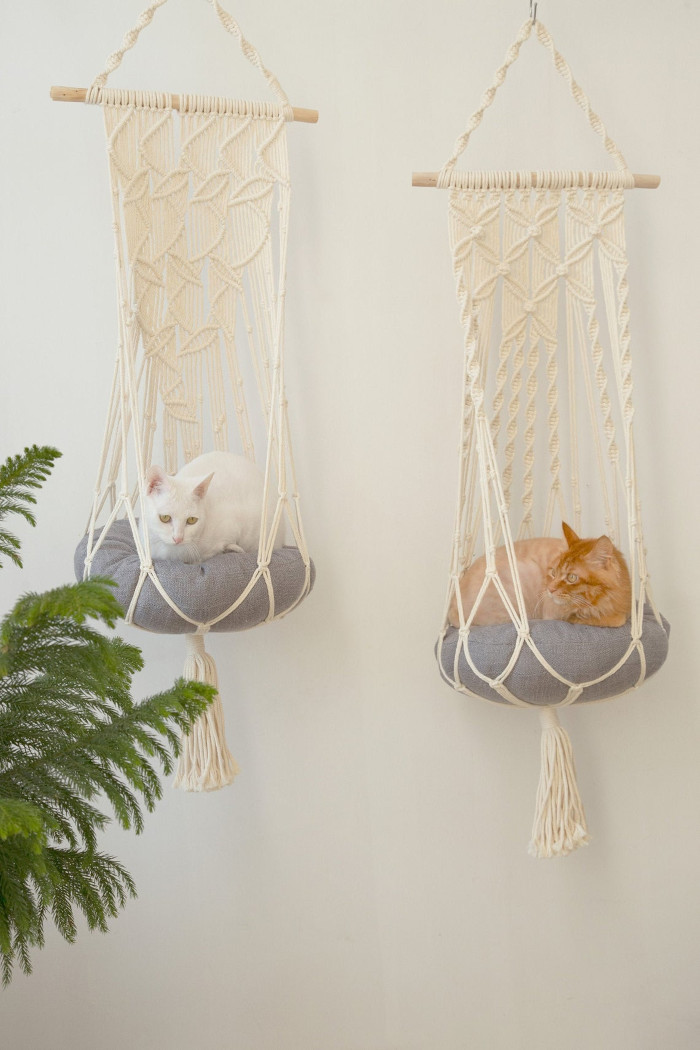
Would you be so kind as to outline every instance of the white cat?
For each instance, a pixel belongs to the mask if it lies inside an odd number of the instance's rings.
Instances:
[[[198,456],[174,475],[167,475],[160,466],[151,466],[146,474],[146,518],[151,554],[154,559],[168,559],[191,563],[198,563],[225,551],[258,552],[264,489],[264,478],[257,466],[245,457],[228,452],[216,451]],[[268,527],[272,520],[277,500],[277,491],[270,493],[268,504]],[[275,541],[276,548],[284,543],[284,523],[282,519]]]

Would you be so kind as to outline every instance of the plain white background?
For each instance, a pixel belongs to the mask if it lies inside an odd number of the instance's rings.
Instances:
[[[698,495],[698,49],[700,8],[689,0],[541,0],[539,13],[634,170],[662,174],[659,191],[629,193],[627,212],[640,480],[650,567],[657,601],[673,627],[670,661],[643,690],[613,703],[566,711],[593,842],[566,860],[535,861],[526,854],[538,771],[539,727],[536,715],[464,699],[440,681],[433,655],[449,565],[460,397],[461,340],[448,250],[444,194],[410,188],[411,171],[440,167],[527,14],[527,1],[240,0],[233,12],[296,104],[320,109],[320,123],[289,127],[293,189],[288,288],[288,391],[307,535],[319,575],[314,593],[292,617],[256,632],[214,638],[231,747],[243,771],[232,787],[211,796],[185,795],[169,786],[141,838],[112,827],[103,842],[134,875],[140,893],[104,936],[82,929],[73,947],[51,932],[29,979],[19,975],[0,997],[0,1041],[6,1050],[229,1050],[690,1050],[700,1045],[699,792]],[[0,454],[34,442],[55,444],[65,453],[40,497],[38,528],[22,532],[26,570],[1,570],[2,612],[23,590],[48,588],[72,577],[72,553],[86,523],[117,340],[106,161],[99,112],[48,101],[51,83],[87,85],[142,10],[139,0],[14,3],[3,0]],[[605,167],[602,148],[533,37],[464,157],[472,167]],[[270,97],[203,0],[170,0],[112,78],[114,85]],[[138,695],[164,688],[182,669],[183,641],[126,631],[146,654]]]

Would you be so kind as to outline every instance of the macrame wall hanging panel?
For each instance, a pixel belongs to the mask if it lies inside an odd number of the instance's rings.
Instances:
[[[667,644],[666,626],[652,611],[634,462],[632,382],[623,191],[599,189],[522,189],[505,191],[452,189],[449,204],[450,235],[467,359],[456,539],[448,598],[452,602],[459,578],[477,554],[506,542],[555,534],[564,519],[580,534],[604,531],[626,555],[632,586],[629,627],[603,629],[587,625],[565,625],[563,636],[555,621],[539,622],[536,641],[522,608],[513,608],[512,646],[493,676],[494,634],[503,657],[504,632],[471,626],[469,609],[461,609],[463,629],[448,626],[440,638],[440,667],[454,687],[499,701],[532,704],[532,659],[543,672],[536,696],[559,696],[558,704],[605,699],[637,686],[664,661]],[[472,688],[486,678],[487,689]]]
[[[111,185],[119,319],[118,353],[93,504],[86,534],[76,553],[77,575],[106,574],[115,579],[127,621],[150,631],[187,634],[188,654],[184,676],[216,683],[216,670],[203,642],[209,630],[242,630],[284,616],[310,593],[315,571],[306,546],[292,449],[284,375],[285,288],[290,195],[286,123],[297,118],[313,122],[317,113],[292,109],[281,87],[230,15],[214,0],[212,4],[224,28],[238,39],[245,57],[259,68],[276,97],[275,103],[107,88],[105,82],[165,0],[157,0],[143,14],[86,93],[85,100],[103,108]],[[215,450],[236,452],[256,463],[264,475],[263,519],[257,554],[223,553],[197,566],[152,559],[148,530],[140,527],[146,510],[146,469],[156,462],[172,473],[201,454]],[[192,790],[208,790],[229,784],[237,771],[223,736],[223,713],[219,697],[184,742],[176,783]]]
[[[462,694],[540,710],[543,731],[541,776],[530,852],[538,856],[563,855],[588,841],[588,830],[576,783],[570,742],[558,719],[556,707],[611,698],[638,686],[666,660],[669,627],[654,605],[647,568],[635,458],[631,340],[624,216],[624,192],[636,185],[656,185],[656,176],[634,176],[540,21],[527,20],[441,172],[414,175],[414,184],[447,189],[449,235],[464,342],[464,376],[456,516],[443,626],[435,649],[441,676]],[[455,166],[524,43],[534,31],[615,163],[613,171],[456,171]],[[528,618],[514,545],[519,540],[559,535],[562,520],[583,536],[607,535],[624,554],[631,574],[628,623],[617,628]],[[484,582],[471,606],[464,608],[458,581],[477,557],[484,558]],[[510,622],[477,626],[474,622],[482,601],[496,589]],[[496,550],[503,546],[506,570],[496,564]]]
[[[265,105],[247,106],[217,100],[214,112],[197,112],[207,101],[183,97],[179,114],[173,111],[165,97],[162,109],[104,103],[111,176],[120,292],[120,353],[117,363],[108,426],[85,562],[90,567],[112,522],[122,513],[134,519],[143,515],[143,478],[146,467],[161,460],[169,473],[207,450],[222,449],[240,452],[258,462],[266,472],[267,488],[280,493],[274,515],[267,520],[257,576],[269,573],[279,520],[284,512],[297,548],[304,548],[282,373],[284,285],[289,199],[285,117],[267,113]],[[146,575],[160,591],[158,570],[149,564],[148,538],[133,522],[131,531]],[[129,613],[132,619],[141,588],[137,586]],[[162,589],[163,600],[173,607],[172,596]],[[125,400],[132,409],[125,414],[118,410]],[[311,583],[308,557],[305,587]]]

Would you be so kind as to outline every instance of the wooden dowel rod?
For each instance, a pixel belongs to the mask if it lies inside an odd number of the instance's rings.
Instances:
[[[439,172],[414,172],[412,175],[412,186],[433,188],[437,187],[438,176]],[[660,184],[660,176],[651,174],[634,174],[634,188],[651,189],[656,189]],[[578,179],[578,185],[582,187],[590,184],[590,179],[587,180],[586,173],[582,173]],[[520,184],[519,173],[516,177],[516,189]],[[536,178],[536,172],[531,173],[533,183]]]
[[[88,89],[62,86],[51,86],[50,91],[50,96],[53,101],[74,102],[85,102]],[[294,121],[314,124],[318,122],[319,114],[317,110],[297,107],[293,107]],[[180,95],[171,95],[173,109],[179,111],[180,107]]]

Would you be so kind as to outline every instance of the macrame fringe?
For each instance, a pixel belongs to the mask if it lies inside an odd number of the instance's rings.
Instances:
[[[215,699],[197,721],[189,733],[181,738],[181,751],[174,786],[189,791],[211,791],[220,789],[232,783],[239,769],[226,744],[223,707],[217,690]],[[203,636],[199,634],[185,635],[188,650],[183,675],[185,679],[212,684],[218,689],[216,665],[210,654],[205,651]]]
[[[545,707],[539,712],[542,727],[541,750],[541,767],[532,837],[528,852],[539,859],[566,855],[589,842],[589,837],[584,810],[577,786],[572,746],[568,733],[561,725],[555,708]]]

